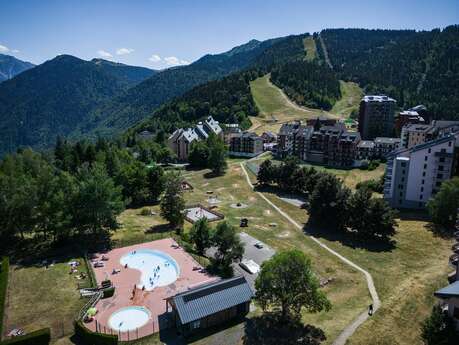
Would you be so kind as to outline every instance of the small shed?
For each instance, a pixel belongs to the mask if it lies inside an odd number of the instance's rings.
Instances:
[[[197,333],[200,329],[204,329],[221,324],[235,318],[244,316],[249,312],[250,304],[254,292],[251,289],[244,276],[240,276],[222,280],[216,282],[204,285],[176,295],[167,299],[167,310],[171,306],[177,329],[185,336],[191,335]]]

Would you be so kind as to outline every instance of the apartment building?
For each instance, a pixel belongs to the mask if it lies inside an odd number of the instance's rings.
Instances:
[[[255,157],[263,152],[263,138],[252,132],[242,132],[244,133],[239,133],[231,137],[229,148],[229,153],[231,156],[242,157]]]
[[[397,138],[383,137],[377,137],[374,141],[374,157],[379,158],[383,158],[387,157],[388,154],[396,150],[400,147],[401,139]]]
[[[396,102],[394,99],[384,95],[378,96],[368,95],[363,97],[360,103],[359,114],[359,129],[362,139],[366,140],[373,139],[380,136],[387,137],[392,137],[394,130],[394,117]]]
[[[374,159],[375,153],[375,149],[374,151],[375,146],[375,142],[371,140],[361,140],[357,145],[357,157],[356,159],[360,161],[365,160],[370,160]]]
[[[459,131],[459,121],[451,121],[435,120],[430,124],[410,124],[406,125],[402,128],[401,135],[401,147],[406,148],[410,148],[414,146],[422,144],[442,136]]]
[[[398,115],[395,120],[395,132],[399,135],[400,135],[402,128],[407,125],[412,124],[425,124],[425,119],[416,111],[412,109],[409,110],[401,111]]]
[[[427,202],[439,189],[443,181],[451,178],[457,170],[456,163],[456,159],[459,148],[459,132],[448,134],[425,143],[409,148],[403,148],[392,153],[388,157],[384,187],[384,197],[392,207],[401,208],[424,208]]]
[[[357,146],[360,140],[360,134],[356,132],[348,132],[343,124],[339,123],[332,126],[323,126],[316,131],[313,126],[306,126],[296,123],[283,125],[278,136],[278,152],[281,157],[288,155],[294,155],[304,161],[338,167],[349,167],[353,166],[356,158],[357,150]]]
[[[223,136],[223,132],[218,122],[213,119],[212,116],[210,116],[202,122],[200,122],[193,128],[180,128],[173,132],[171,136],[168,139],[168,145],[171,150],[176,154],[179,160],[184,161],[188,160],[188,155],[191,148],[191,144],[195,141],[206,140],[210,134],[214,134],[219,136]]]

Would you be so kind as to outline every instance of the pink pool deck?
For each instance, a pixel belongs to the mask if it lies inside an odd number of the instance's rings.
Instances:
[[[159,331],[159,325],[158,316],[166,312],[166,298],[200,285],[218,280],[218,278],[192,268],[203,268],[171,238],[115,249],[102,255],[108,257],[104,267],[93,268],[99,286],[104,279],[110,279],[115,287],[115,293],[113,297],[102,299],[96,305],[98,312],[94,321],[86,324],[89,329],[96,331],[96,319],[99,332],[119,334],[116,330],[111,330],[107,322],[111,314],[122,308],[132,306],[142,306],[147,308],[151,314],[149,322],[144,326],[135,331],[130,331],[130,339],[139,338]],[[176,282],[163,287],[158,287],[151,291],[146,291],[136,288],[135,297],[132,298],[134,286],[140,283],[141,272],[135,269],[125,268],[121,265],[120,260],[124,255],[138,249],[150,249],[157,250],[169,255],[177,262],[180,272]],[[113,269],[120,269],[120,273],[112,274]],[[120,334],[122,340],[126,340],[127,334]],[[96,257],[101,258],[102,253],[96,253]]]

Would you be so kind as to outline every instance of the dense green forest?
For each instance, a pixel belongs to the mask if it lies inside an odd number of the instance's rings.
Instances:
[[[327,67],[316,62],[308,62],[303,60],[299,60],[276,66],[271,70],[271,81],[277,86],[283,89],[289,98],[298,104],[314,108],[319,108],[327,110],[331,109],[336,101],[341,97],[340,85],[335,73]]]
[[[178,127],[190,126],[198,120],[211,115],[218,121],[225,123],[239,123],[244,128],[250,127],[250,121],[248,116],[254,116],[258,113],[250,89],[249,82],[258,76],[257,72],[253,70],[251,71],[236,73],[218,80],[210,82],[192,89],[184,95],[162,106],[149,118],[134,127],[134,131],[148,130],[155,133],[159,128],[169,133]]]
[[[29,149],[21,150],[15,154],[6,156],[0,163],[0,239],[8,241],[2,243],[7,244],[16,237],[37,236],[55,241],[68,241],[76,237],[83,238],[90,237],[90,241],[96,242],[98,238],[106,238],[107,229],[116,229],[116,216],[128,205],[138,206],[156,201],[164,189],[164,170],[154,163],[171,159],[171,152],[161,143],[154,142],[130,143],[129,147],[120,141],[110,142],[100,139],[95,143],[81,141],[72,145],[59,137],[54,149],[44,153],[39,153]]]
[[[365,88],[366,93],[385,93],[397,100],[399,106],[405,108],[419,104],[425,104],[433,117],[439,119],[458,119],[458,115],[453,110],[459,107],[459,95],[457,89],[454,85],[459,77],[459,26],[451,26],[441,30],[424,31],[404,30],[329,29],[323,30],[320,34],[324,41],[330,59],[334,69],[340,79],[355,81]],[[324,52],[319,47],[318,51],[320,56],[324,60]]]
[[[159,129],[170,132],[179,127],[191,125],[198,120],[210,115],[222,123],[239,123],[244,130],[251,126],[248,116],[256,116],[258,112],[250,90],[250,81],[279,67],[280,65],[304,59],[305,54],[303,44],[304,35],[289,36],[276,42],[262,53],[250,67],[243,71],[234,73],[228,76],[194,88],[182,96],[175,99],[162,106],[149,117],[133,128],[133,131],[139,132],[146,129],[153,132]]]
[[[117,65],[99,60],[93,61],[85,61],[69,55],[61,55],[53,59],[20,74],[14,78],[0,83],[0,154],[13,151],[20,146],[31,146],[42,148],[51,145],[59,134],[66,135],[73,131],[77,124],[84,123],[91,111],[104,102],[109,100],[135,84],[139,78],[139,74],[148,77],[152,71],[139,70],[135,67],[118,64]]]
[[[167,69],[156,74],[142,83],[103,105],[93,112],[91,123],[79,128],[77,134],[84,134],[89,132],[104,135],[116,133],[126,129],[151,115],[163,103],[181,95],[195,87],[247,68],[252,65],[261,54],[281,39],[273,39],[261,42],[253,40],[243,45],[236,47],[225,53],[213,55],[206,55],[190,65]]]

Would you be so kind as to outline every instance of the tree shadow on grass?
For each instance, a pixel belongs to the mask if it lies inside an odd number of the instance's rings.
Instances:
[[[325,334],[321,329],[311,325],[305,325],[298,321],[293,320],[288,323],[281,322],[276,314],[264,314],[261,316],[248,319],[245,325],[245,334],[243,344],[246,345],[286,345],[290,344],[307,345],[317,345],[326,340]]]
[[[365,249],[371,252],[389,252],[396,248],[396,242],[391,239],[383,240],[385,239],[375,239],[359,238],[355,233],[342,231],[339,230],[327,229],[323,226],[318,226],[309,222],[304,226],[303,230],[305,234],[320,238],[323,238],[329,241],[338,242],[348,247],[355,249]]]
[[[164,233],[169,232],[174,230],[175,229],[171,228],[170,224],[164,223],[166,224],[160,224],[154,225],[149,228],[146,230],[145,231],[146,234],[159,233]]]

